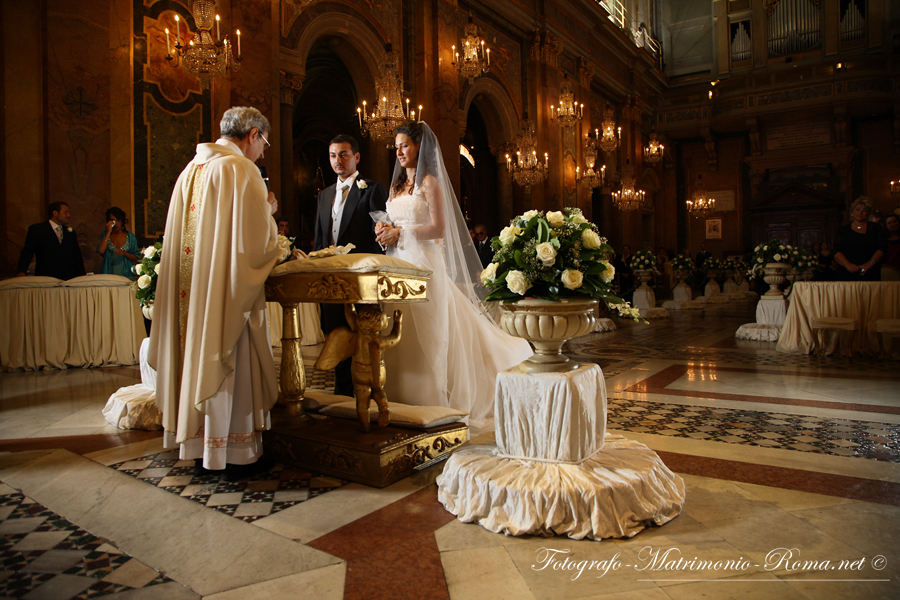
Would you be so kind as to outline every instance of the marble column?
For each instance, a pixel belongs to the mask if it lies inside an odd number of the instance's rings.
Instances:
[[[292,235],[296,235],[300,232],[299,207],[293,171],[293,118],[294,104],[302,87],[302,77],[291,73],[280,71],[280,112],[281,184],[279,203],[280,209],[280,218],[289,221]]]

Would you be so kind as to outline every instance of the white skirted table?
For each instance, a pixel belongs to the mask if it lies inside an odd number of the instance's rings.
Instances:
[[[680,514],[685,500],[684,480],[670,471],[653,451],[644,445],[617,435],[606,434],[606,389],[600,366],[582,363],[566,373],[529,373],[520,366],[498,374],[495,405],[496,445],[480,445],[461,449],[452,455],[438,480],[438,500],[463,522],[477,522],[490,531],[510,535],[564,535],[574,539],[595,539],[632,537],[650,525],[663,525]]]
[[[673,288],[673,299],[664,302],[662,308],[668,310],[701,310],[704,308],[702,303],[693,300],[691,288],[685,283],[681,282]]]
[[[129,279],[115,275],[87,275],[64,281],[55,278],[38,276],[14,278],[0,282],[0,371],[23,370],[30,371],[45,368],[91,367],[138,364],[141,341],[146,337],[143,318]]]
[[[880,352],[879,341],[874,323],[880,319],[900,319],[900,282],[795,282],[791,300],[776,349],[781,352],[807,354],[813,351],[816,343],[812,326],[813,319],[821,317],[842,317],[856,319],[860,326],[855,336],[833,336],[824,352],[834,353],[839,339],[853,346],[844,350],[878,357]],[[886,338],[884,352],[889,357],[900,355],[900,342]]]
[[[633,292],[633,306],[639,310],[642,318],[648,319],[669,318],[668,312],[663,308],[656,307],[655,291],[645,283]]]
[[[324,343],[325,336],[321,328],[320,315],[320,305],[316,303],[298,303],[298,310],[302,337],[300,341],[300,346],[310,346]],[[283,308],[278,302],[266,302],[271,345],[275,347],[281,347],[283,320]]]

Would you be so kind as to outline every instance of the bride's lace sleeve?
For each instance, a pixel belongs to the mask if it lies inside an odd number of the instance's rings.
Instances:
[[[437,180],[432,175],[427,175],[424,179],[422,183],[420,192],[424,195],[429,208],[430,221],[428,225],[417,227],[413,230],[416,239],[420,240],[443,239],[445,231],[443,200],[440,188],[437,184]]]

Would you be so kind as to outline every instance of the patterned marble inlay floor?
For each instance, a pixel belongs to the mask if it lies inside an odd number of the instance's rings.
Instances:
[[[0,598],[61,598],[88,599],[161,584],[177,585],[170,579],[118,549],[107,541],[90,534],[59,515],[0,482]]]
[[[900,426],[881,423],[743,410],[637,401],[615,398],[608,398],[608,427],[612,429],[713,441],[863,458],[900,463]]]
[[[224,482],[219,474],[194,475],[194,460],[178,460],[178,450],[174,450],[111,465],[110,467],[159,488],[247,522],[252,522],[340,487],[349,482],[335,478],[317,475],[304,470],[277,465],[268,472],[237,482]]]

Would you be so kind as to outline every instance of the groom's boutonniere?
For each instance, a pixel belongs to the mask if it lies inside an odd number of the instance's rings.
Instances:
[[[73,232],[73,228],[72,227],[68,227],[68,231],[71,232]]]
[[[359,178],[356,182],[357,187],[360,189],[366,189],[368,186],[365,180]]]

